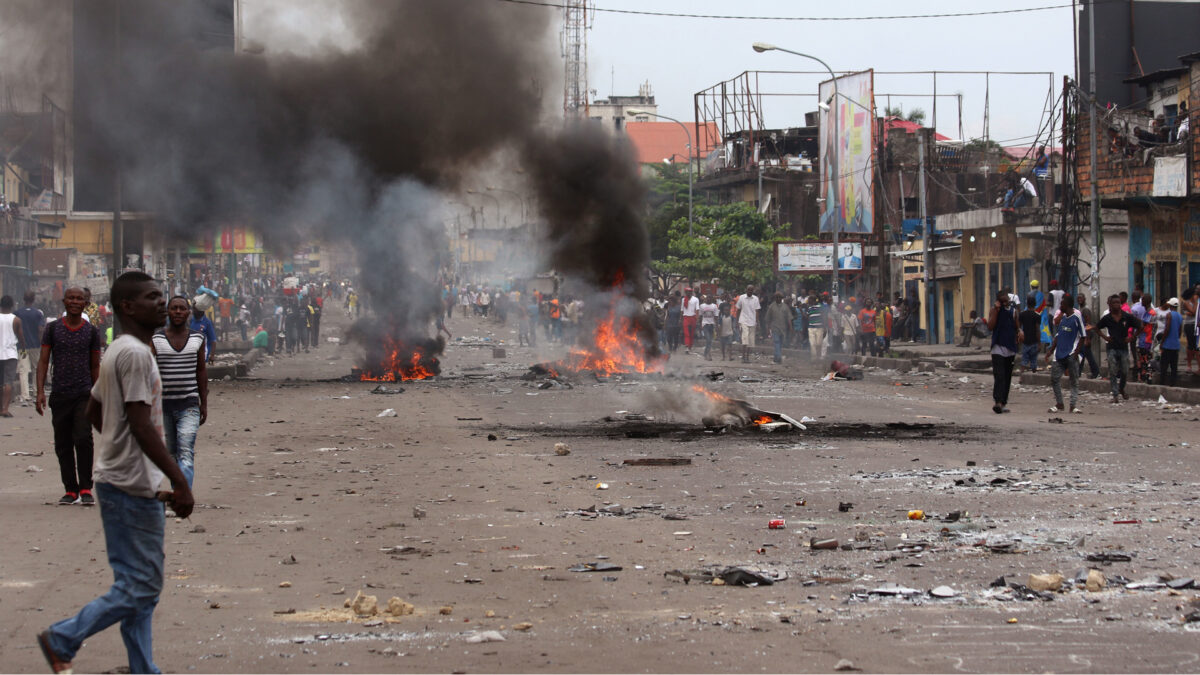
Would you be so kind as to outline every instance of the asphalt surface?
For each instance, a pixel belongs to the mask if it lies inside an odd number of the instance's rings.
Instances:
[[[167,520],[167,580],[155,618],[155,660],[166,672],[522,672],[828,672],[840,665],[868,672],[1192,672],[1200,670],[1196,589],[1165,586],[1200,574],[1195,433],[1200,409],[1083,394],[1081,415],[1051,414],[1049,388],[1014,386],[1009,414],[993,414],[987,375],[867,370],[865,380],[821,382],[822,364],[757,357],[749,365],[675,353],[664,376],[574,380],[570,386],[519,379],[528,365],[554,358],[560,352],[517,347],[515,329],[456,315],[442,380],[402,383],[403,393],[374,394],[375,383],[341,382],[357,356],[354,347],[325,343],[312,353],[264,360],[248,380],[212,383],[209,418],[197,442],[196,511],[188,521]],[[61,494],[48,419],[14,406],[15,418],[1,421],[0,665],[13,672],[45,671],[33,635],[106,590],[111,580],[97,508],[53,506]],[[694,384],[806,421],[807,431],[706,430],[701,422],[708,405]],[[80,672],[114,671],[126,662],[115,626],[89,640],[74,661]],[[342,606],[359,593],[411,603],[412,614],[359,616]],[[1067,577],[1061,590],[1038,594],[1018,587],[1043,572]],[[1101,569],[1108,582],[1095,593],[1069,581],[1090,568]],[[711,578],[750,579],[776,579],[773,585],[714,584]],[[683,466],[632,466],[627,459],[672,459]],[[342,320],[329,313],[325,335],[339,337]],[[812,549],[811,540],[838,540],[834,550]],[[572,572],[588,562],[621,570]]]

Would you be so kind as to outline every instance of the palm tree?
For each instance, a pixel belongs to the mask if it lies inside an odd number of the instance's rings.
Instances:
[[[884,106],[884,117],[896,117],[922,126],[926,120],[926,112],[921,108],[913,108],[906,116],[901,107]]]

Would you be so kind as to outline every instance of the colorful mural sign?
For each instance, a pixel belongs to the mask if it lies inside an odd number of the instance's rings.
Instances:
[[[241,254],[264,253],[262,242],[256,233],[242,227],[222,227],[213,231],[210,237],[188,247],[188,254],[210,254],[219,253]]]
[[[873,193],[874,176],[875,122],[873,90],[873,70],[846,75],[821,83],[819,90],[820,101],[829,101],[829,109],[821,112],[819,140],[819,158],[824,210],[820,218],[820,232],[831,232],[868,233],[873,231],[874,214]],[[833,122],[836,117],[836,137]]]

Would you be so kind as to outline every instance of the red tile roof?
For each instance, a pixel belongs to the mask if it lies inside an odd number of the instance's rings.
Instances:
[[[687,133],[676,122],[626,122],[625,132],[635,147],[638,162],[643,164],[652,163],[660,163],[669,158],[672,162],[685,161],[688,156],[688,132],[695,136],[695,125],[687,122]],[[716,124],[709,122],[708,134],[700,134],[714,140],[719,136]],[[712,148],[711,143],[705,143],[703,137],[700,142],[699,157],[704,157]]]
[[[889,131],[901,131],[911,134],[922,128],[922,125],[897,117],[887,117],[885,120],[885,129]],[[952,140],[949,137],[935,132],[935,140],[940,141]]]
[[[1003,151],[1012,159],[1017,160],[1022,160],[1027,159],[1032,162],[1036,155],[1038,146],[1033,146],[1024,145],[1020,146],[1007,146],[1003,147]],[[1047,147],[1050,155],[1057,155],[1061,157],[1062,153],[1062,146]]]

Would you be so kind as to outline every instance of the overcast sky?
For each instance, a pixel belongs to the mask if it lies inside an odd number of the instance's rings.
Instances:
[[[990,16],[862,21],[796,21],[709,19],[644,16],[596,12],[589,35],[589,86],[600,97],[616,94],[637,94],[639,84],[649,80],[659,105],[659,112],[685,121],[693,120],[693,94],[749,70],[820,70],[820,63],[781,52],[755,53],[750,45],[758,40],[821,57],[836,71],[876,69],[876,106],[888,105],[884,94],[922,94],[926,97],[893,97],[890,105],[932,111],[933,77],[886,75],[878,71],[976,70],[981,71],[1050,71],[1055,75],[992,76],[989,83],[983,75],[938,75],[938,94],[963,94],[963,134],[969,138],[982,136],[985,99],[990,101],[990,138],[1028,145],[1044,121],[1043,114],[1061,93],[1063,75],[1074,75],[1072,16],[1069,0],[936,0],[823,2],[772,0],[594,0],[597,8],[721,15],[853,17],[951,13],[1069,5],[1049,10]],[[763,113],[768,127],[802,126],[804,111],[816,110],[816,97],[763,99]],[[819,81],[829,76],[772,76],[760,80],[763,92],[815,94]],[[958,102],[944,96],[938,100],[938,129],[947,136],[958,137]]]
[[[589,86],[601,98],[614,94],[637,95],[639,84],[649,80],[661,113],[688,122],[694,119],[694,94],[747,71],[823,71],[819,63],[781,52],[755,53],[750,45],[758,40],[823,58],[836,72],[875,69],[876,107],[922,108],[932,122],[934,82],[931,75],[888,75],[885,71],[1040,71],[1054,75],[938,75],[937,127],[950,138],[959,138],[959,104],[953,94],[962,94],[962,136],[972,138],[983,136],[985,101],[990,103],[989,137],[1009,145],[1028,145],[1048,123],[1046,114],[1061,94],[1062,76],[1074,73],[1071,0],[938,0],[817,2],[810,0],[595,0],[595,8],[674,13],[781,17],[851,17],[921,15],[1052,7],[1041,11],[966,17],[830,21],[744,20],[635,15],[596,11],[588,34]],[[277,47],[327,39],[342,44],[347,38],[344,24],[328,0],[243,0],[248,33]],[[817,85],[827,75],[761,75],[758,86],[762,93],[808,94],[812,96],[764,98],[762,112],[768,127],[803,126],[803,112],[815,110]],[[560,0],[541,0],[553,6],[543,8],[561,26]],[[475,0],[484,4],[501,0]]]

